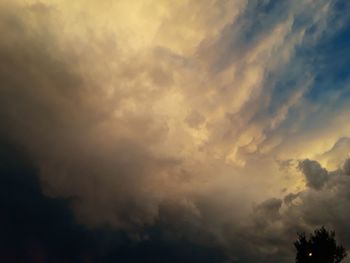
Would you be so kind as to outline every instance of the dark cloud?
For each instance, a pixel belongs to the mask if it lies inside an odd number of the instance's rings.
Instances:
[[[320,164],[316,161],[315,161],[307,159],[302,161],[299,164],[299,168],[305,176],[308,186],[316,189],[320,189],[328,180],[329,179],[329,175],[326,169],[322,168]]]
[[[259,262],[289,262],[293,261],[293,252],[292,242],[296,237],[296,233],[301,232],[311,233],[315,228],[325,225],[330,229],[335,229],[340,242],[348,249],[350,246],[350,233],[348,230],[348,219],[350,215],[347,208],[350,206],[350,178],[346,173],[344,167],[348,164],[348,159],[344,161],[343,167],[335,171],[329,171],[321,166],[317,161],[307,159],[300,162],[301,168],[307,180],[311,180],[309,187],[302,191],[297,193],[290,193],[285,196],[283,201],[277,198],[271,198],[256,205],[248,222],[244,223],[238,230],[231,232],[241,236],[241,242],[244,242],[245,250],[244,254],[251,253],[251,262],[256,262],[258,257],[260,257]],[[327,176],[327,180],[321,180],[321,185],[319,184],[320,180],[313,177],[319,176]],[[231,246],[237,246],[233,240]]]
[[[107,96],[103,90],[104,86],[88,81],[84,73],[78,70],[84,62],[74,50],[63,49],[61,40],[56,34],[55,19],[58,11],[42,5],[30,6],[20,7],[7,6],[7,10],[0,10],[0,30],[2,37],[0,44],[0,101],[1,107],[0,120],[2,124],[0,130],[4,140],[11,140],[26,149],[40,171],[41,184],[47,195],[67,198],[74,197],[73,207],[80,220],[92,225],[106,223],[119,227],[125,227],[152,223],[158,212],[158,206],[161,201],[164,184],[159,176],[175,168],[179,160],[164,156],[155,156],[151,149],[167,132],[166,125],[149,116],[146,111],[136,116],[130,112],[118,119],[113,115],[119,108],[114,105],[121,105],[121,100],[126,96],[117,92],[112,96]],[[119,85],[123,85],[121,78]]]
[[[182,233],[187,223],[179,217],[182,212],[170,209],[168,205],[162,210],[159,222],[154,227],[142,230],[142,232],[133,235],[129,232],[118,231],[108,228],[101,228],[89,229],[76,222],[70,208],[71,200],[46,197],[42,192],[39,184],[37,168],[32,163],[23,149],[14,148],[11,144],[2,142],[0,146],[0,181],[0,261],[5,262],[125,262],[222,262],[226,259],[223,251],[215,246],[191,241],[187,238],[176,234],[174,226],[181,224],[180,229]],[[169,212],[175,214],[178,219],[168,217]]]
[[[1,178],[0,200],[1,228],[1,261],[12,262],[57,262],[67,260],[67,262],[81,262],[87,253],[92,247],[92,237],[84,227],[80,226],[75,223],[70,209],[68,200],[60,199],[52,199],[44,196],[41,191],[37,175],[37,170],[32,164],[31,160],[21,151],[14,149],[10,144],[1,142]]]
[[[350,175],[350,159],[348,159],[344,162],[343,167],[343,171],[345,175]]]
[[[286,195],[283,200],[286,205],[288,205],[292,203],[299,195],[299,193],[290,193]]]
[[[260,218],[264,218],[269,220],[273,220],[278,219],[279,215],[279,209],[280,209],[282,204],[282,200],[276,198],[273,198],[266,200],[258,205],[257,205],[255,209],[255,213],[262,216],[257,216]]]
[[[2,36],[0,43],[0,122],[1,146],[0,218],[1,222],[1,261],[12,262],[224,262],[226,255],[210,238],[199,221],[192,203],[182,196],[183,202],[169,192],[164,180],[173,169],[170,185],[170,190],[176,190],[171,185],[176,182],[178,159],[155,155],[152,149],[167,131],[166,126],[149,116],[146,111],[136,115],[128,111],[122,113],[125,117],[113,116],[123,105],[122,99],[139,96],[138,92],[131,94],[126,88],[119,92],[118,86],[131,85],[122,81],[139,74],[138,65],[126,65],[116,85],[116,93],[109,97],[102,91],[104,87],[92,82],[79,69],[84,63],[75,51],[63,48],[61,35],[57,36],[55,21],[57,10],[43,4],[30,6],[18,6],[14,4],[0,10],[0,32]],[[160,78],[161,85],[170,82],[165,78]],[[95,50],[85,50],[91,55]],[[21,155],[13,147],[21,149]],[[156,68],[152,74],[159,75]],[[163,197],[165,192],[169,198]]]
[[[296,193],[283,193],[285,197],[270,198],[253,206],[250,216],[242,217],[242,211],[250,210],[249,200],[242,200],[252,192],[261,192],[260,197],[268,191],[252,180],[239,177],[233,189],[233,180],[222,179],[219,174],[232,171],[218,171],[211,161],[221,158],[221,147],[242,157],[242,165],[246,156],[258,159],[257,152],[269,155],[269,150],[260,149],[260,145],[287,116],[305,90],[303,84],[313,73],[312,60],[317,54],[308,55],[325,26],[315,27],[328,21],[316,18],[326,1],[310,4],[312,11],[301,10],[305,5],[273,1],[250,1],[239,13],[236,22],[227,25],[214,39],[202,43],[196,54],[208,71],[200,82],[190,74],[204,72],[187,70],[202,66],[164,47],[126,56],[117,36],[82,25],[68,34],[69,28],[63,26],[61,10],[45,4],[21,5],[0,3],[0,131],[1,143],[0,208],[0,261],[9,262],[256,262],[291,262],[293,258],[292,242],[297,232],[312,230],[315,226],[326,225],[336,230],[345,246],[350,247],[350,234],[348,227],[350,196],[350,162],[348,158],[337,171],[329,171],[313,160],[299,161],[299,169],[305,177],[308,188]],[[204,127],[204,133],[198,132],[199,142],[207,135],[215,150],[211,152],[202,147],[198,160],[189,158],[190,166],[182,165],[184,161],[170,153],[186,151],[187,141],[192,139],[188,127],[196,131],[197,127]],[[172,86],[192,104],[191,109],[177,120],[173,115],[166,121],[160,113],[173,107],[173,96],[164,96],[165,105],[157,106],[158,98]],[[282,171],[291,170],[295,163],[294,158],[279,162]],[[175,128],[169,138],[170,125],[176,126],[182,120],[187,124],[180,135]],[[192,184],[194,178],[205,186],[202,194],[196,194],[198,184]],[[229,185],[217,188],[225,191],[207,190],[206,184]],[[282,129],[300,123],[289,120]],[[214,180],[207,182],[206,173],[211,173]],[[303,116],[305,108],[301,107],[297,117]],[[225,120],[215,120],[216,115],[222,115]],[[190,91],[177,87],[189,85]],[[276,145],[286,137],[280,136],[277,141]],[[195,146],[187,156],[198,150]],[[235,149],[234,140],[241,146]],[[340,153],[348,151],[343,146]],[[182,72],[186,76],[179,81]],[[295,51],[297,58],[291,59]],[[315,16],[308,14],[315,11]]]
[[[176,198],[166,201],[162,193],[167,191],[162,179],[171,169],[175,169],[180,160],[156,155],[150,149],[167,131],[162,123],[158,123],[147,115],[136,116],[128,112],[126,117],[111,121],[111,115],[124,97],[120,93],[108,98],[95,83],[88,83],[84,75],[78,70],[83,62],[73,50],[62,49],[61,40],[56,34],[51,14],[58,11],[42,5],[19,8],[14,5],[0,10],[0,29],[2,37],[0,44],[0,103],[1,139],[8,143],[1,144],[1,182],[0,187],[1,253],[0,261],[14,262],[225,262],[225,253],[206,236],[202,241],[200,233],[205,233],[193,214],[192,207],[178,202]],[[127,74],[138,75],[138,68],[134,65]],[[13,149],[14,145],[23,152],[23,156]],[[161,85],[169,81],[161,78]],[[127,94],[126,96],[138,96],[138,94]],[[175,172],[172,182],[177,180]],[[123,85],[122,75],[119,84]],[[128,71],[128,64],[123,70]]]

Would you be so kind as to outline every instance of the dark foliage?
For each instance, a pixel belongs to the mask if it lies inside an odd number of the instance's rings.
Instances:
[[[323,227],[315,230],[313,234],[311,234],[309,239],[306,238],[305,233],[298,234],[298,239],[293,243],[297,251],[296,258],[296,263],[338,263],[342,261],[347,255],[344,247],[337,245],[335,238],[335,231],[328,231]]]

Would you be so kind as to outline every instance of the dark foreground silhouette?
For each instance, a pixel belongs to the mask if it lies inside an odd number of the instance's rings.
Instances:
[[[347,255],[344,247],[336,243],[334,231],[328,231],[323,227],[315,230],[313,234],[310,235],[309,239],[306,238],[305,233],[298,234],[298,239],[293,243],[297,251],[296,258],[296,263],[338,263],[342,261]]]

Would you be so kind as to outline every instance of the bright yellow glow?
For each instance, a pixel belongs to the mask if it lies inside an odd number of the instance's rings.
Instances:
[[[325,167],[335,169],[339,166],[338,159],[349,150],[343,149],[335,154],[327,152],[340,137],[350,134],[349,109],[340,110],[337,116],[319,129],[302,130],[303,113],[318,110],[301,99],[312,83],[312,76],[307,76],[291,95],[270,113],[270,107],[274,99],[268,78],[287,65],[304,38],[304,30],[293,32],[294,19],[292,15],[273,25],[248,45],[238,40],[242,26],[237,19],[247,6],[247,0],[228,1],[218,0],[129,0],[125,1],[65,0],[19,0],[14,2],[22,7],[19,19],[25,26],[25,37],[42,41],[45,45],[47,54],[73,76],[77,76],[79,89],[76,102],[71,90],[60,93],[62,82],[50,89],[50,78],[40,80],[46,88],[38,91],[48,101],[54,97],[59,97],[52,105],[65,105],[62,111],[75,121],[66,125],[68,140],[75,141],[73,127],[79,127],[81,135],[75,147],[96,151],[100,160],[114,155],[112,146],[131,142],[144,151],[148,162],[143,168],[149,181],[140,183],[155,200],[160,200],[219,191],[229,203],[238,195],[246,196],[247,208],[254,201],[270,196],[282,196],[287,193],[304,189],[306,185],[296,167],[297,160],[305,158],[313,158],[320,161]],[[51,185],[59,185],[61,176],[47,168],[49,154],[39,146],[35,146],[45,171],[52,180]],[[290,109],[305,107],[298,117],[286,131],[282,124],[287,120]],[[294,160],[293,164],[283,171],[276,163],[280,160]],[[70,163],[70,158],[62,157],[61,145],[57,145],[57,154],[63,163]],[[8,34],[9,43],[20,43],[11,30]],[[107,181],[115,175],[108,173],[103,179]],[[68,182],[65,190],[69,196],[70,186]],[[28,135],[24,134],[19,140],[25,141]],[[157,214],[157,208],[152,207],[152,213]],[[48,137],[47,142],[57,141]],[[56,138],[66,137],[60,134]]]

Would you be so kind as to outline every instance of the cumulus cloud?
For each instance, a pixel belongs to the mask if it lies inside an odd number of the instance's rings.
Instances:
[[[317,155],[316,158],[324,165],[330,169],[337,169],[342,164],[342,160],[346,157],[349,156],[350,148],[350,138],[346,137],[341,137],[336,141],[332,147],[321,154]]]
[[[316,161],[315,161],[307,159],[302,161],[299,164],[299,169],[301,170],[305,177],[307,181],[308,186],[316,189],[320,189],[324,184],[324,183],[328,181],[329,177],[329,175],[326,169],[322,168],[320,164]]]
[[[345,226],[339,211],[347,205],[346,185],[349,172],[349,160],[339,167],[339,158],[343,159],[349,148],[334,146],[338,154],[327,154],[335,142],[349,134],[350,126],[346,120],[349,113],[345,81],[341,82],[332,99],[318,87],[319,72],[329,64],[320,54],[329,53],[325,43],[345,27],[346,17],[336,1],[205,1],[103,1],[22,1],[0,2],[0,122],[1,138],[23,148],[39,171],[42,192],[49,197],[67,198],[77,220],[91,228],[105,225],[135,233],[135,239],[141,240],[143,229],[161,224],[168,240],[173,236],[203,244],[212,242],[224,249],[231,260],[238,262],[253,262],[259,257],[264,262],[283,262],[291,259],[288,245],[296,230],[311,228],[323,222],[334,224],[339,220],[338,229]],[[296,160],[305,160],[298,163],[301,174],[293,170]],[[339,198],[339,207],[333,204]],[[325,206],[331,212],[325,215]]]
[[[309,187],[300,192],[287,194],[284,199],[274,198],[267,199],[256,206],[248,222],[242,225],[238,232],[243,236],[242,241],[247,243],[246,247],[251,246],[247,253],[257,254],[255,256],[262,255],[262,262],[267,262],[274,260],[281,262],[293,261],[293,251],[291,248],[291,241],[295,239],[297,232],[311,232],[317,227],[324,225],[329,228],[335,230],[340,241],[345,247],[349,247],[350,243],[350,235],[348,230],[348,219],[349,215],[347,209],[350,201],[349,188],[350,178],[342,168],[334,171],[329,171],[323,168],[317,161],[311,160],[304,160],[302,163],[305,169],[304,175],[307,180],[311,176],[322,175],[320,176],[329,175],[326,181],[322,181],[322,187],[318,188],[319,179],[312,178]],[[260,253],[253,250],[260,249]],[[230,246],[236,246],[233,242]],[[348,163],[348,158],[344,163]],[[255,245],[250,245],[252,241]]]
[[[54,20],[58,23],[64,23],[58,9],[66,6],[42,4],[8,6],[1,16],[3,40],[1,44],[2,69],[1,73],[2,85],[1,91],[2,117],[2,133],[12,140],[24,146],[38,163],[42,177],[42,184],[46,193],[52,196],[76,197],[74,204],[78,217],[90,224],[107,223],[120,227],[149,223],[157,216],[159,203],[164,199],[164,194],[169,198],[181,191],[181,187],[172,187],[182,181],[184,171],[178,168],[182,156],[174,155],[179,149],[173,149],[170,141],[169,150],[161,146],[166,143],[169,131],[168,114],[163,111],[163,102],[177,96],[171,89],[173,70],[162,68],[176,66],[176,55],[168,51],[157,54],[157,50],[143,51],[134,55],[119,50],[116,44],[103,37],[86,34],[86,39],[75,39],[85,51],[84,56],[74,48],[70,33],[60,34]],[[148,67],[155,55],[166,62]],[[121,62],[123,56],[127,56],[127,62]],[[106,60],[112,53],[114,59]],[[72,45],[72,49],[66,50],[67,45]],[[99,42],[100,46],[96,49],[94,45]],[[133,55],[138,61],[132,61]]]

